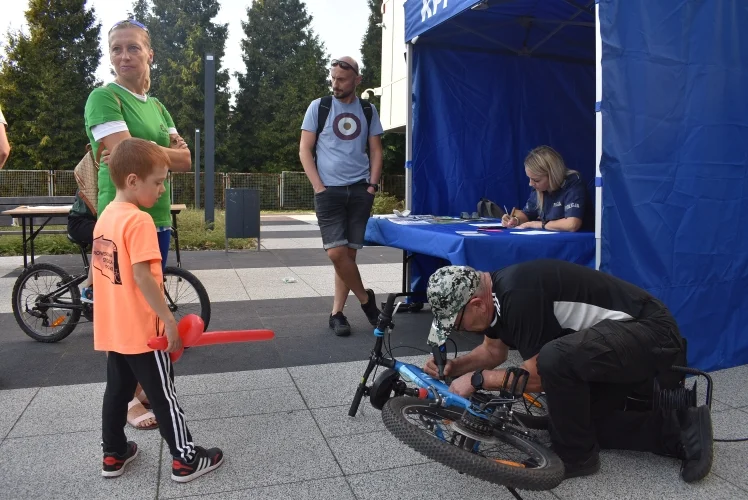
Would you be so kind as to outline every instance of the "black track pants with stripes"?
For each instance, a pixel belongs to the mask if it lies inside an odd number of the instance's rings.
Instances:
[[[107,383],[103,401],[102,424],[103,451],[122,453],[126,451],[127,441],[124,430],[126,423],[128,404],[133,398],[138,381],[145,391],[159,426],[160,433],[169,446],[172,456],[188,460],[193,459],[195,450],[191,435],[187,427],[184,413],[178,403],[174,382],[173,367],[168,354],[162,351],[153,351],[142,354],[126,355],[114,352],[108,352],[107,371]]]

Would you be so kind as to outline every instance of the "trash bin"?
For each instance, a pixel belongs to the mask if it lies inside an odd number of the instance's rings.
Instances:
[[[257,238],[257,250],[260,251],[260,200],[259,191],[255,189],[241,188],[230,188],[225,190],[226,216],[225,232],[226,236],[226,252],[228,252],[228,242],[229,238]]]

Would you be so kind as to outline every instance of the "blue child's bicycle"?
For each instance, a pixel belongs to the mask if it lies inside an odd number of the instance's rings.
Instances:
[[[555,488],[564,479],[564,465],[560,458],[534,437],[530,429],[540,429],[547,426],[547,415],[533,413],[532,409],[543,409],[543,398],[523,392],[530,374],[521,368],[508,368],[502,389],[497,394],[478,391],[467,399],[450,392],[448,385],[431,377],[416,366],[398,361],[392,357],[389,348],[386,357],[382,350],[385,338],[394,327],[393,320],[395,298],[411,294],[390,294],[375,329],[376,343],[349,411],[349,416],[355,416],[363,396],[368,395],[372,405],[382,410],[382,417],[387,429],[404,443],[428,457],[456,470],[487,481],[505,486],[519,499],[515,489],[544,490]],[[446,349],[433,347],[434,358],[441,376],[446,363]],[[370,375],[378,365],[387,368],[370,387],[366,385]]]

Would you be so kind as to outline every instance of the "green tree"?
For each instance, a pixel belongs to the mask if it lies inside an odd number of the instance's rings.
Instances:
[[[7,34],[6,55],[0,66],[0,101],[10,126],[9,138],[14,149],[7,166],[16,169],[73,169],[84,154],[88,140],[84,130],[84,110],[87,97],[97,84],[95,75],[101,56],[99,42],[100,24],[96,20],[93,8],[85,9],[85,0],[31,0],[25,15],[30,33],[17,32]]]
[[[382,15],[379,6],[380,0],[367,0],[370,10],[367,30],[363,38],[360,49],[362,56],[362,88],[375,88],[380,86],[381,82],[382,33]],[[379,108],[380,101],[378,96],[371,96],[369,100]]]
[[[136,0],[133,4],[132,11],[128,11],[128,19],[134,19],[139,21],[143,23],[148,20],[150,15],[150,11],[151,7],[148,0]]]
[[[218,24],[213,21],[221,8],[218,0],[138,0],[133,4],[132,15],[148,26],[154,53],[154,61],[151,71],[151,88],[149,92],[163,102],[172,116],[179,132],[194,152],[194,129],[204,129],[205,69],[204,59],[207,52],[214,54],[216,73],[216,109],[215,122],[217,167],[225,163],[230,91],[228,70],[221,67],[228,33],[228,24]]]
[[[376,88],[381,86],[382,33],[382,16],[378,0],[367,0],[370,10],[368,27],[361,44],[362,62],[362,88]],[[405,137],[403,133],[386,132],[383,136],[383,174],[404,174],[405,152]],[[378,96],[371,95],[369,100],[380,110],[380,100]]]
[[[273,172],[302,169],[298,156],[300,126],[307,108],[312,100],[330,93],[327,77],[326,56],[323,45],[311,29],[311,17],[307,12],[305,4],[299,0],[256,0],[247,10],[247,21],[242,23],[245,36],[242,42],[243,58],[246,70],[244,74],[237,73],[239,88],[231,122],[230,143],[234,156],[230,166],[232,170]]]

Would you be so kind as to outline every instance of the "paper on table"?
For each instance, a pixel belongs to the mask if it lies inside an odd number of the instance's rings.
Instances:
[[[396,218],[392,219],[386,219],[393,223],[401,225],[427,225],[430,223],[425,220],[419,220],[400,218]]]
[[[72,205],[60,205],[56,206],[26,206],[18,207],[23,209],[32,210],[36,210],[43,211],[52,210],[65,209],[68,211],[72,209]]]
[[[489,236],[485,234],[477,232],[478,231],[456,231],[456,233],[465,236]]]
[[[524,231],[521,231],[511,232],[511,234],[522,235],[542,235],[555,234],[557,233],[552,231],[532,230],[528,230]]]
[[[503,224],[499,221],[492,223],[474,223],[468,224],[475,227],[480,227],[499,226],[503,226]]]

